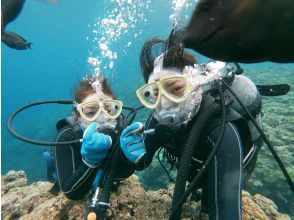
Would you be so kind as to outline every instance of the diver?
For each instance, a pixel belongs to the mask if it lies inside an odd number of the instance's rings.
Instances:
[[[260,120],[261,100],[258,91],[253,83],[247,78],[243,76],[233,76],[233,68],[222,62],[212,61],[204,65],[197,63],[195,57],[183,49],[176,32],[173,32],[167,41],[156,38],[147,41],[142,48],[140,59],[142,72],[146,84],[137,90],[136,95],[144,106],[153,110],[145,125],[145,135],[127,131],[136,129],[140,130],[144,129],[138,123],[130,125],[121,135],[121,143],[130,138],[137,144],[131,146],[121,144],[122,150],[127,159],[136,166],[136,170],[144,170],[152,161],[153,156],[160,147],[164,147],[164,152],[169,161],[176,165],[178,171],[173,200],[173,208],[178,199],[184,193],[186,181],[191,182],[197,174],[213,148],[220,130],[220,113],[210,114],[219,101],[219,97],[215,91],[213,81],[218,74],[228,75],[227,80],[233,86],[244,90],[245,102],[256,120]],[[252,127],[245,113],[238,110],[238,105],[229,94],[225,92],[226,102],[226,115],[225,130],[217,153],[204,176],[196,187],[202,190],[200,219],[242,219],[242,205],[241,192],[243,188],[243,182],[247,181],[255,165],[258,151],[262,143],[260,136]],[[181,164],[185,163],[184,152],[189,144],[194,148],[192,155],[185,155],[190,161],[182,171]],[[197,142],[192,134],[192,130],[198,130],[197,126],[204,128],[199,131],[199,139]],[[197,124],[200,117],[211,114],[204,120],[202,125]],[[153,55],[155,50],[160,51],[158,56]],[[182,186],[177,186],[178,180],[183,182]],[[181,217],[176,214],[174,220]]]
[[[110,149],[116,141],[118,135],[126,126],[126,122],[125,118],[122,114],[122,102],[114,99],[114,95],[106,79],[99,75],[84,78],[74,92],[74,115],[58,121],[56,125],[58,132],[56,142],[61,142],[82,139],[82,143],[78,143],[66,146],[57,146],[53,147],[53,158],[49,158],[46,152],[43,154],[49,166],[55,161],[57,186],[59,186],[61,191],[70,199],[81,199],[87,192],[91,192],[97,185],[103,169],[103,165]],[[135,168],[122,156],[120,156],[118,163],[114,172],[114,181],[122,180],[133,174]],[[54,179],[54,174],[53,169],[49,169],[52,175],[49,175],[48,181]]]

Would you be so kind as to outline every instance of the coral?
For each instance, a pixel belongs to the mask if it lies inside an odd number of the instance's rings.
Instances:
[[[57,219],[84,219],[87,199],[80,200],[76,201],[70,200],[61,193],[57,196],[51,195],[48,191],[53,185],[47,182],[36,182],[30,185],[26,185],[26,174],[22,171],[11,171],[2,177],[2,219],[6,220],[11,219],[21,219],[25,220],[42,219],[54,220]],[[168,219],[170,211],[173,191],[173,185],[166,189],[162,189],[155,191],[144,191],[135,174],[121,183],[117,189],[111,196],[111,205],[106,214],[107,219]],[[243,192],[243,220],[253,219],[288,220],[289,216],[279,213],[275,204],[270,200],[260,195],[251,196],[248,192]],[[198,219],[200,207],[200,202],[188,201],[183,205],[182,219]]]

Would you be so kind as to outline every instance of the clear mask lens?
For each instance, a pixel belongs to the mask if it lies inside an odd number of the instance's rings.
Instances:
[[[187,89],[187,85],[185,79],[183,78],[173,78],[169,79],[166,79],[161,82],[161,84],[162,88],[167,95],[175,101],[177,100],[181,100],[186,94]]]
[[[179,103],[185,100],[190,88],[185,77],[182,75],[180,76],[175,76],[167,77],[163,78],[158,81],[154,81],[144,86],[137,90],[137,95],[142,104],[149,108],[156,108],[156,107],[159,103],[159,98],[163,96],[164,96],[171,101],[177,103]]]
[[[77,108],[78,110],[81,114],[86,120],[93,121],[102,115],[106,117],[106,118],[115,119],[121,114],[122,110],[122,104],[120,101],[114,100],[104,100],[100,101],[93,101],[85,103],[79,104]]]
[[[96,115],[100,109],[100,107],[98,103],[91,102],[93,103],[87,103],[83,105],[82,109],[81,109],[85,117],[86,118],[90,120],[93,120],[96,116]]]
[[[155,105],[157,101],[159,94],[159,89],[156,83],[150,83],[138,91],[139,95],[143,101],[150,105]]]
[[[106,114],[111,117],[115,117],[115,118],[119,116],[122,110],[122,106],[117,102],[113,101],[104,101],[104,109]]]

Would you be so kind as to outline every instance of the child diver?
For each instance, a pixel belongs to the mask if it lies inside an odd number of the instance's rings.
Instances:
[[[53,147],[53,151],[57,177],[58,184],[57,185],[65,195],[71,199],[79,199],[92,189],[96,188],[102,171],[104,167],[104,162],[110,149],[119,137],[118,135],[127,125],[126,120],[121,113],[123,104],[121,101],[114,99],[114,95],[106,79],[101,76],[91,76],[86,78],[80,82],[79,86],[75,89],[74,96],[75,100],[74,109],[74,115],[59,121],[56,126],[59,131],[55,142],[62,142],[74,140],[82,140],[82,142],[66,146],[59,146]],[[135,170],[133,166],[120,154],[114,173],[114,181],[122,180],[133,174]]]

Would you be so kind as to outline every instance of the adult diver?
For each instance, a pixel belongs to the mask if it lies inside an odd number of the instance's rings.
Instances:
[[[221,75],[234,88],[246,88],[247,94],[240,94],[240,98],[245,102],[256,122],[260,124],[261,98],[256,86],[246,77],[234,75],[234,68],[222,62],[212,61],[205,65],[197,64],[193,55],[185,51],[179,40],[179,32],[172,32],[167,41],[155,38],[148,41],[144,44],[140,57],[142,73],[146,84],[137,90],[137,96],[142,104],[146,107],[154,110],[150,115],[145,125],[145,134],[143,138],[139,131],[144,128],[141,124],[135,123],[126,128],[121,135],[121,147],[127,159],[135,165],[137,170],[144,170],[152,161],[153,156],[158,149],[163,147],[165,154],[171,163],[176,165],[178,171],[173,198],[171,219],[179,219],[181,207],[179,201],[185,192],[186,181],[191,182],[198,178],[198,182],[194,188],[202,188],[200,219],[242,219],[242,205],[241,192],[244,184],[252,173],[262,141],[261,136],[250,121],[245,112],[239,110],[238,105],[221,84],[215,83]],[[161,55],[154,57],[154,50],[162,47]],[[122,143],[127,141],[135,144],[130,146]],[[206,173],[202,173],[202,168],[207,166]],[[211,152],[215,155],[209,159]],[[198,173],[202,175],[199,180]],[[211,163],[207,164],[208,159]]]

